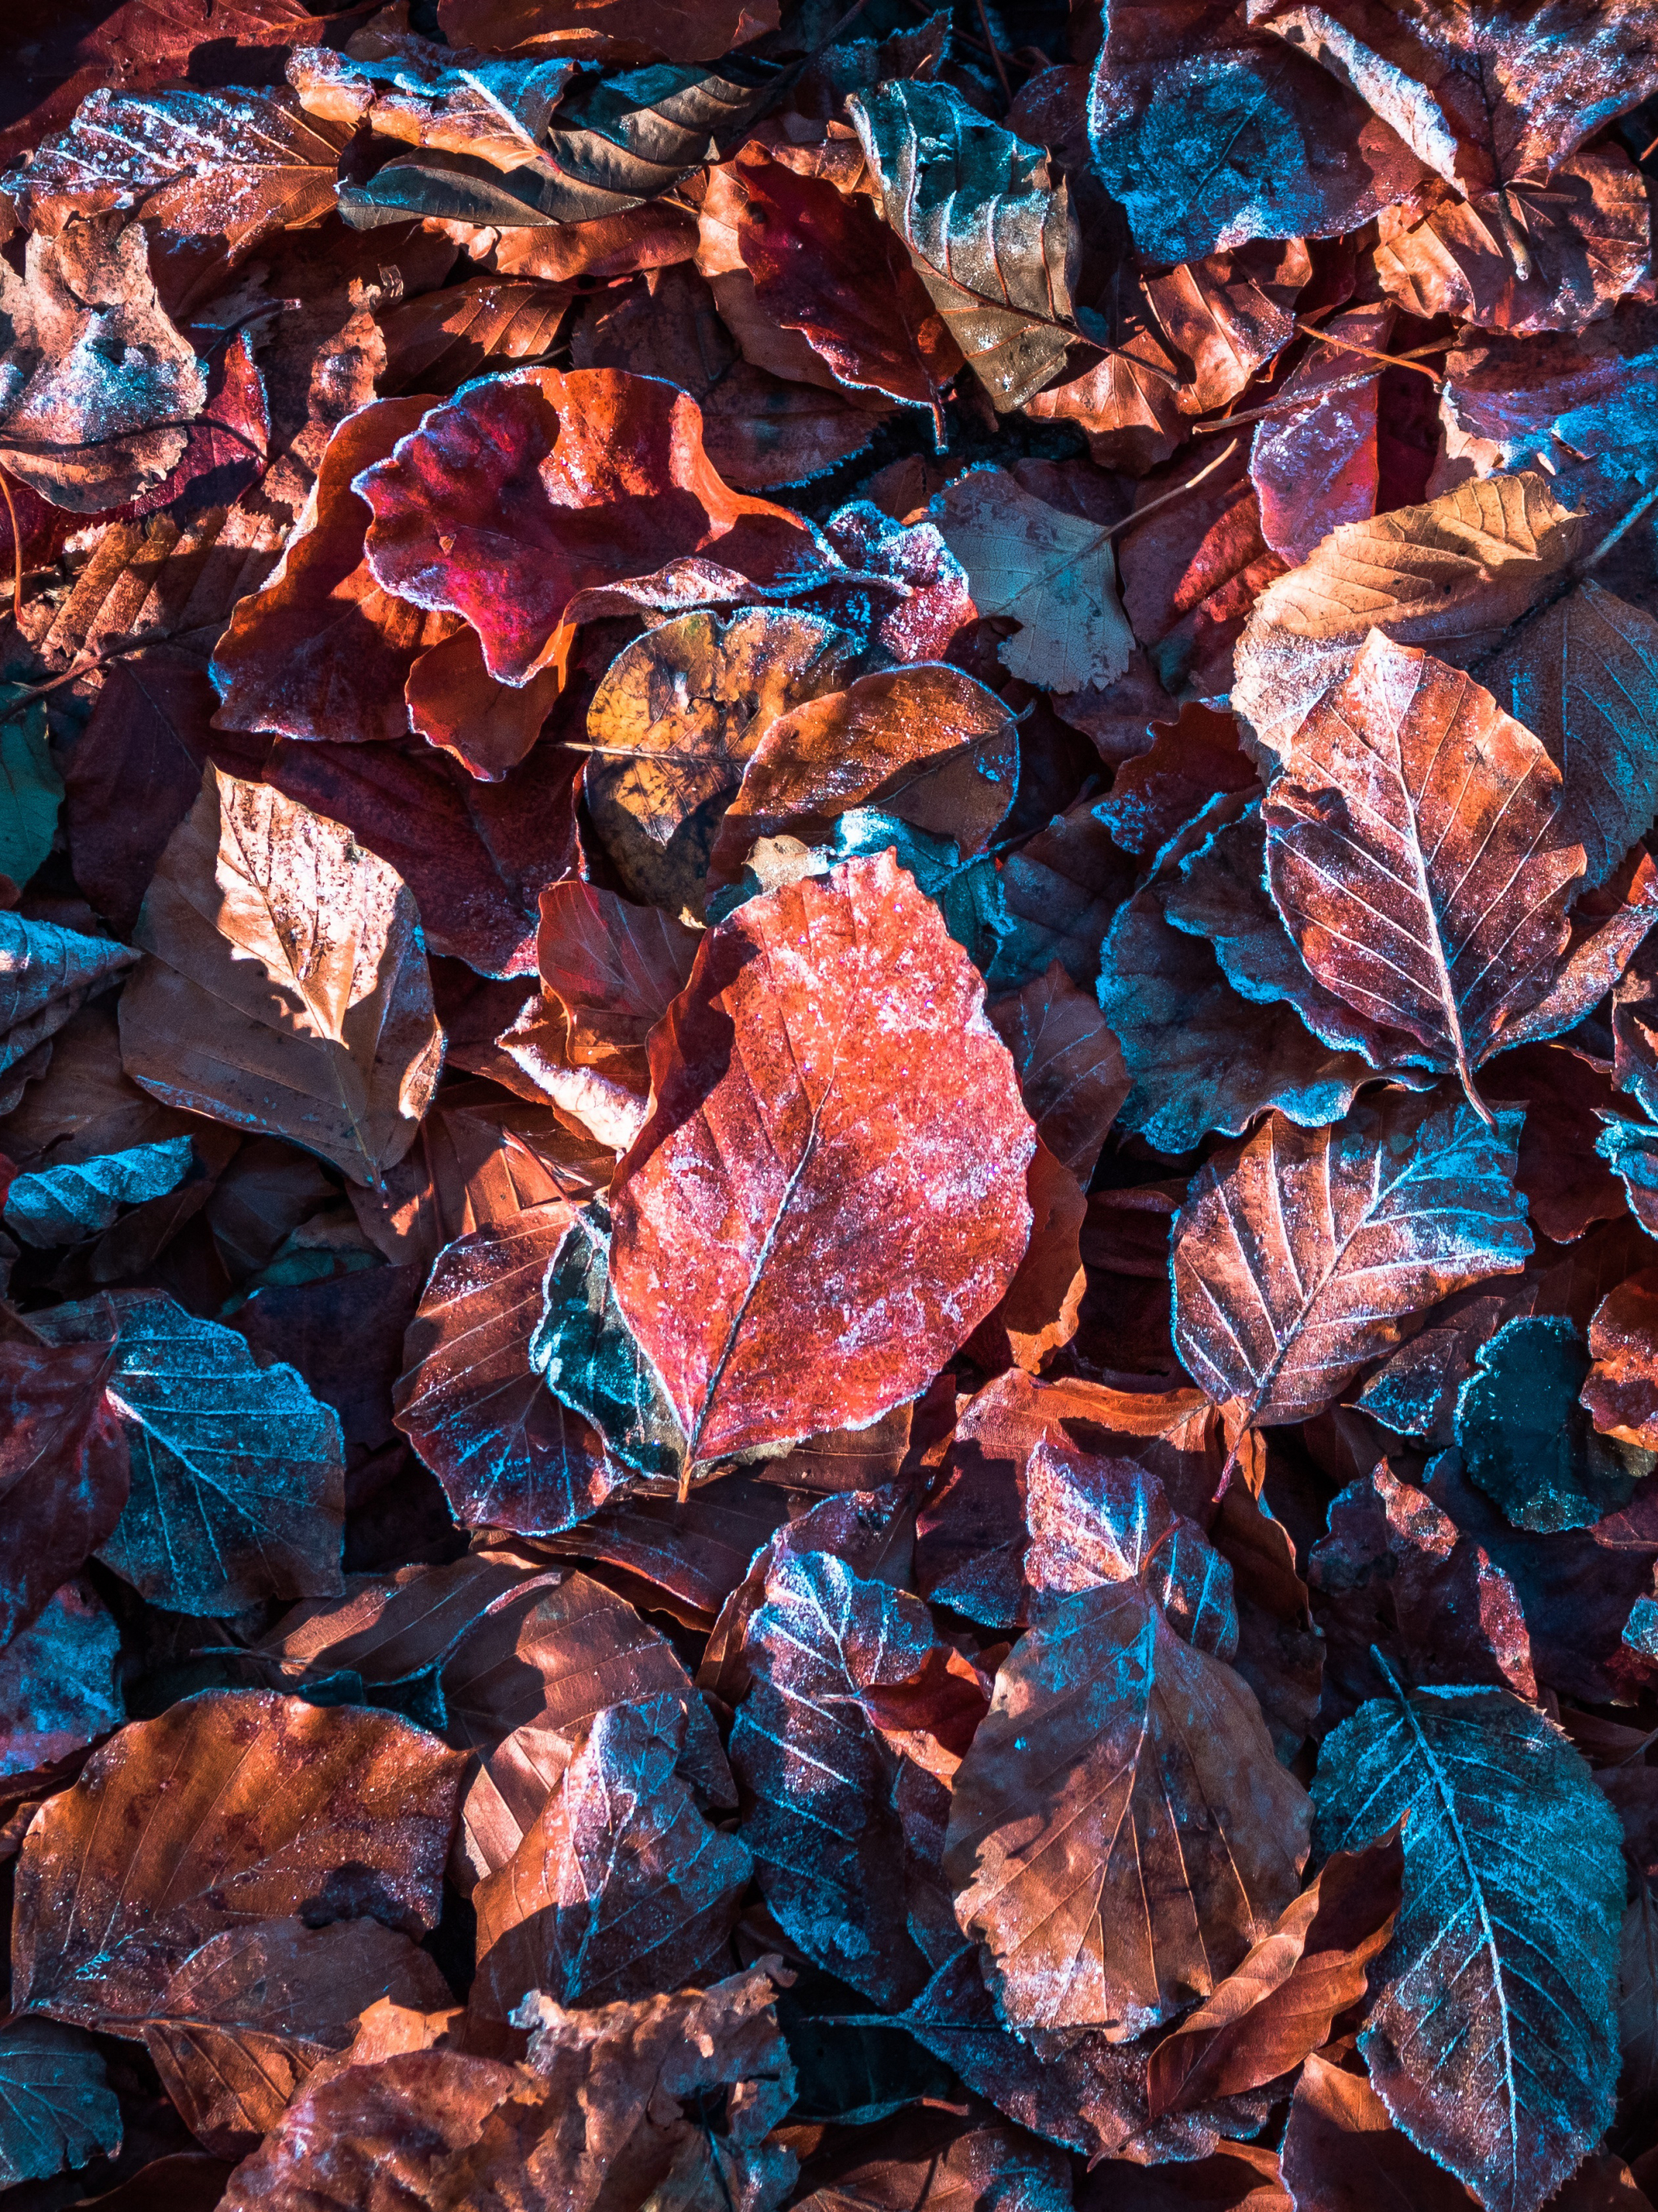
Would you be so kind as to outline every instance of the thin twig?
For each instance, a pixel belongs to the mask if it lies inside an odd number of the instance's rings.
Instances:
[[[1193,489],[1224,464],[1242,442],[1235,439],[1193,476],[1102,532],[1106,541],[1114,538],[1120,532],[1138,525],[1148,516]]]
[[[1381,351],[1345,339],[1332,337],[1297,317],[1294,325],[1299,331],[1338,350],[1357,354],[1384,364],[1406,367],[1423,374],[1437,386],[1442,380],[1430,369],[1409,356]]]
[[[1259,408],[1233,415],[1212,422],[1199,422],[1193,426],[1193,434],[1212,434],[1319,403],[1330,397],[1372,380],[1370,371],[1340,378],[1323,386],[1282,397]]]
[[[21,691],[0,714],[0,725],[9,722],[35,700],[109,662],[143,649],[147,646],[162,641],[161,636],[125,645],[90,657],[46,682]]]
[[[1658,137],[1655,137],[1637,157],[1636,165],[1639,168],[1655,152],[1658,152]]]
[[[22,625],[22,597],[23,571],[21,530],[9,480],[3,471],[0,471],[0,492],[3,495],[13,536],[14,563],[12,611],[14,622],[21,635]]]
[[[1584,572],[1594,567],[1658,500],[1658,483],[1655,483],[1635,503],[1617,524],[1600,541],[1581,565]]]
[[[987,15],[986,0],[976,0],[977,11],[984,35],[984,40],[992,58],[999,81],[1007,108],[1011,111],[1013,96],[1002,56],[994,40]]]

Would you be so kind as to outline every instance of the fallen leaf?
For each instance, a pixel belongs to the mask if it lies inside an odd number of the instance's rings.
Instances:
[[[1150,2100],[1154,2112],[1259,2087],[1288,2074],[1328,2038],[1333,2018],[1364,1998],[1367,1967],[1391,1937],[1401,1897],[1404,1852],[1395,1833],[1359,1851],[1334,1853],[1307,1890],[1286,1909],[1272,1934],[1257,1944],[1213,1996],[1153,2051],[1149,2075]]]
[[[1244,1146],[1224,1148],[1197,1177],[1174,1226],[1173,1249],[1176,1346],[1188,1371],[1242,1425],[1304,1417],[1333,1403],[1349,1378],[1398,1340],[1410,1315],[1491,1273],[1517,1272],[1532,1245],[1513,1180],[1513,1121],[1488,1131],[1467,1104],[1393,1094],[1376,1105],[1360,1105],[1336,1127],[1305,1133],[1276,1114]]]
[[[409,1147],[435,1086],[443,1052],[414,902],[400,878],[340,827],[270,789],[208,769],[197,805],[167,844],[134,934],[151,957],[121,1004],[122,1054],[128,1073],[162,1100],[246,1128],[272,1131],[306,1144],[357,1182],[374,1187]]]
[[[662,1044],[653,1116],[612,1186],[612,1279],[620,1306],[658,1371],[686,1435],[689,1462],[872,1419],[915,1395],[1007,1286],[1029,1232],[1022,1180],[1034,1141],[1005,1049],[983,1020],[978,978],[913,884],[884,855],[751,901],[708,935]],[[762,1172],[731,1181],[732,1165],[753,1159],[742,1133],[762,1113],[770,1135]],[[928,1059],[890,1066],[901,1039],[925,1029]],[[683,1305],[688,1265],[697,1275],[695,1310]],[[872,1050],[871,1004],[878,1005],[881,1051]],[[902,1260],[889,1241],[898,1219],[906,1223]],[[856,1334],[847,1334],[853,1304],[861,1310]],[[806,1285],[823,1304],[804,1308]]]
[[[1072,983],[1057,961],[1016,996],[990,1003],[986,1015],[1011,1054],[1026,1106],[1042,1145],[1085,1186],[1096,1164],[1103,1143],[1130,1085],[1118,1042],[1089,1000]]]
[[[27,1244],[46,1248],[77,1243],[112,1225],[123,1207],[143,1203],[172,1191],[192,1170],[193,1158],[191,1139],[183,1135],[108,1155],[15,1176],[9,1185],[0,1218]]]
[[[1616,1822],[1578,1755],[1554,1724],[1506,1690],[1451,1688],[1372,1701],[1326,1741],[1315,1783],[1316,1850],[1350,1850],[1383,1832],[1406,1814],[1404,1898],[1394,1937],[1376,1964],[1376,1992],[1359,2040],[1374,2085],[1400,2127],[1495,2212],[1540,2206],[1610,2121],[1618,2068],[1615,2024],[1618,1949],[1625,1884]]]
[[[100,1741],[126,1719],[119,1674],[120,1634],[115,1620],[89,1582],[79,1576],[56,1590],[35,1621],[10,1639],[0,1652],[0,1775],[12,1777],[50,1768]]]
[[[1585,1417],[1578,1401],[1590,1373],[1590,1354],[1580,1331],[1562,1316],[1521,1316],[1505,1323],[1476,1353],[1473,1371],[1458,1395],[1455,1431],[1467,1477],[1491,1497],[1514,1526],[1549,1533],[1592,1526],[1630,1502],[1636,1481],[1652,1469],[1652,1455],[1641,1446],[1600,1435]]]
[[[1588,1337],[1594,1364],[1582,1389],[1581,1402],[1590,1411],[1596,1430],[1624,1443],[1658,1450],[1658,1275],[1649,1269],[1632,1276],[1606,1296],[1596,1310]]]
[[[1107,531],[1044,504],[999,469],[987,467],[967,474],[936,498],[928,512],[967,573],[975,605],[981,615],[1006,616],[1021,624],[1017,633],[1001,645],[999,657],[1011,675],[1064,693],[1112,683],[1126,671],[1134,640],[1118,604],[1114,562]]]
[[[999,413],[1017,408],[1042,387],[1065,353],[1072,332],[1072,293],[1081,240],[1066,182],[1051,185],[1046,155],[976,112],[953,87],[896,78],[850,99],[847,109],[876,182],[885,221],[908,246],[914,268],[957,347]]]
[[[1392,2124],[1388,2108],[1365,2080],[1315,2053],[1309,2057],[1295,2092],[1280,2158],[1297,2212],[1345,2212],[1382,2188],[1426,2212],[1462,2212],[1471,2199],[1461,2183]]]
[[[99,2154],[112,2157],[120,2148],[123,2131],[121,2107],[108,2083],[103,2057],[88,2038],[74,2029],[41,2020],[19,2020],[0,2031],[0,2175],[8,2189],[83,2167]]]
[[[238,1612],[266,1598],[327,1594],[340,1589],[341,1528],[344,1508],[343,1451],[337,1418],[315,1400],[292,1366],[258,1367],[239,1333],[189,1314],[164,1291],[123,1291],[77,1304],[59,1305],[40,1319],[41,1330],[56,1345],[106,1347],[112,1328],[118,1333],[106,1380],[109,1406],[125,1434],[131,1466],[131,1489],[117,1523],[97,1554],[144,1595],[179,1613],[210,1616]]]
[[[1290,1901],[1304,1857],[1310,1808],[1301,1788],[1276,1761],[1253,1694],[1224,1663],[1176,1637],[1140,1583],[1130,1581],[1084,1590],[1055,1602],[1000,1668],[991,1709],[955,1776],[945,1864],[963,1930],[984,1946],[986,1970],[1004,2015],[1024,2030],[1102,2027],[1113,2040],[1139,2034],[1212,1990]]]
[[[289,1916],[300,1904],[319,1920],[370,1917],[412,1934],[427,1932],[438,1920],[440,1880],[465,1763],[423,1730],[385,1712],[314,1706],[265,1693],[214,1692],[175,1705],[158,1719],[132,1723],[95,1754],[79,1783],[51,1802],[32,1826],[19,1861],[14,1996],[18,2008],[132,2035],[155,2011],[169,1980],[203,1944],[254,1919]],[[143,1832],[136,1848],[124,1832],[129,1820]]]
[[[130,1476],[126,1431],[106,1398],[105,1387],[118,1354],[112,1327],[99,1339],[61,1346],[15,1340],[0,1346],[0,1497],[6,1507],[0,1540],[0,1649],[9,1644],[39,1615],[59,1588],[111,1537],[127,1502]]]
[[[1376,425],[1381,363],[1365,376],[1366,355],[1347,349],[1348,343],[1372,356],[1387,347],[1394,320],[1393,309],[1385,306],[1351,307],[1319,326],[1326,343],[1315,345],[1286,380],[1275,400],[1285,411],[1259,422],[1251,445],[1250,474],[1260,501],[1262,537],[1292,565],[1303,562],[1334,526],[1367,520],[1375,514],[1379,484]]]

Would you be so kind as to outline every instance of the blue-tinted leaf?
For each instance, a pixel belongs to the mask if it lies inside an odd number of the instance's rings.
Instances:
[[[1603,1126],[1596,1140],[1596,1152],[1608,1162],[1623,1183],[1631,1210],[1649,1233],[1658,1230],[1658,1127],[1602,1115]]]
[[[1361,1848],[1404,1819],[1405,1894],[1394,1939],[1371,1971],[1373,2002],[1359,2042],[1375,2086],[1404,2132],[1465,2182],[1491,2212],[1534,2212],[1610,2123],[1619,2069],[1616,2008],[1619,1930],[1626,1890],[1619,1822],[1583,1761],[1558,1728],[1508,1691],[1450,1687],[1368,1703],[1325,1741],[1314,1785],[1316,1854]]]
[[[1658,1466],[1658,1455],[1599,1433],[1578,1399],[1593,1363],[1582,1334],[1570,1321],[1555,1315],[1515,1318],[1479,1349],[1473,1375],[1462,1385],[1455,1412],[1455,1435],[1467,1476],[1496,1501],[1513,1526],[1545,1534],[1589,1527],[1630,1502],[1636,1481]]]
[[[1070,1594],[1123,1582],[1139,1582],[1161,1605],[1169,1626],[1195,1648],[1230,1661],[1236,1653],[1239,1632],[1231,1568],[1193,1522],[1172,1510],[1157,1475],[1130,1459],[1101,1457],[1044,1438],[1031,1452],[1026,1468],[1026,1518],[1031,1538],[1023,1565],[1039,1618],[1046,1606]]]
[[[120,2107],[108,2084],[104,2058],[89,2037],[76,2029],[45,2021],[19,2020],[0,2031],[0,2186],[8,2188],[84,2166],[99,2152],[112,2155],[120,2147],[123,2131]]]
[[[602,1200],[576,1211],[569,1231],[547,1267],[543,1314],[530,1340],[528,1359],[556,1397],[593,1425],[604,1440],[609,1455],[639,1474],[678,1480],[683,1463],[685,1437],[653,1366],[629,1328],[612,1292],[609,1273],[610,1221]]]
[[[44,1248],[76,1243],[110,1227],[124,1207],[161,1197],[175,1188],[191,1170],[193,1157],[191,1139],[182,1136],[15,1177],[7,1193],[3,1211],[5,1224],[28,1244]]]
[[[27,883],[50,852],[64,787],[49,749],[45,699],[37,699],[21,710],[6,714],[19,696],[18,687],[0,684],[0,871],[21,888]]]
[[[28,920],[14,911],[0,912],[0,1073],[14,1066],[36,1044],[61,1029],[90,994],[133,964],[138,954],[110,940],[84,936],[47,922]]]
[[[281,1364],[260,1369],[238,1332],[193,1316],[164,1292],[133,1290],[58,1308],[35,1317],[35,1326],[54,1343],[95,1340],[116,1321],[120,1337],[107,1393],[126,1432],[131,1462],[131,1491],[119,1522],[97,1555],[153,1602],[176,1612],[203,1615],[229,1614],[267,1599],[322,1595],[338,1591],[344,1503],[343,1447],[337,1415],[315,1400],[295,1370]]]
[[[52,1764],[122,1724],[126,1715],[119,1675],[120,1636],[116,1622],[90,1583],[79,1577],[57,1591],[37,1619],[0,1651],[0,1775],[22,1774]]]
[[[529,1991],[541,1989],[565,2006],[627,2001],[701,1980],[726,1947],[753,1867],[742,1841],[714,1827],[699,1809],[679,1771],[686,1750],[687,1711],[677,1697],[669,1694],[600,1711],[508,1865],[480,1883],[473,1896],[478,1919],[478,1977],[471,2002],[486,2016],[504,2021]]]

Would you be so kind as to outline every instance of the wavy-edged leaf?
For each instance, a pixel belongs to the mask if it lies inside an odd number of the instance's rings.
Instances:
[[[123,945],[62,928],[48,921],[30,920],[14,911],[0,912],[0,1076],[3,1076],[65,1024],[87,1000],[132,965],[137,956]]]
[[[868,1421],[917,1395],[1008,1286],[1030,1232],[1023,1174],[1035,1142],[1005,1050],[984,1018],[979,977],[910,877],[886,853],[751,900],[707,935],[673,1019],[659,1034],[652,1117],[612,1187],[611,1278],[619,1303],[682,1423],[690,1462]]]
[[[708,156],[711,140],[717,146],[744,130],[773,88],[774,71],[735,59],[716,69],[670,63],[606,79],[588,80],[564,99],[528,183],[536,210],[559,223],[585,222],[619,213],[660,194]]]
[[[827,842],[837,817],[855,808],[878,810],[928,832],[950,838],[964,860],[981,854],[1012,805],[1018,766],[1018,744],[1013,714],[997,694],[957,669],[934,664],[919,664],[861,675],[845,689],[789,708],[768,725],[746,759],[741,787],[725,812],[713,850],[710,874],[716,880],[734,882],[756,841],[787,834],[812,847]]]
[[[97,1554],[151,1601],[179,1613],[210,1616],[238,1612],[264,1599],[331,1594],[340,1589],[344,1495],[343,1454],[338,1419],[287,1364],[258,1367],[239,1332],[197,1317],[160,1291],[122,1291],[40,1315],[36,1326],[59,1345],[103,1343],[112,1318],[119,1334],[106,1385],[110,1403],[127,1436],[132,1486],[119,1521]]]
[[[607,1455],[636,1474],[678,1480],[684,1465],[685,1437],[657,1375],[635,1340],[618,1304],[610,1279],[611,1224],[608,1209],[598,1201],[574,1211],[567,1235],[549,1261],[544,1281],[543,1308],[528,1346],[529,1363],[552,1395],[598,1432]]]
[[[194,1159],[191,1138],[180,1136],[117,1152],[14,1176],[6,1192],[3,1215],[7,1226],[30,1245],[45,1248],[76,1243],[111,1226],[125,1206],[140,1204],[170,1192],[191,1172]]]
[[[51,1800],[27,1836],[18,1868],[13,2001],[19,2009],[129,2033],[156,2009],[168,1981],[212,1937],[296,1910],[319,1922],[367,1916],[417,1936],[434,1927],[465,1760],[425,1731],[394,1716],[359,1707],[321,1707],[264,1692],[209,1692],[174,1705],[158,1719],[132,1723],[95,1753],[75,1788]]]
[[[1444,1296],[1492,1274],[1519,1272],[1533,1247],[1514,1177],[1519,1115],[1506,1113],[1489,1129],[1463,1100],[1392,1093],[1356,1108],[1336,1127],[1304,1131],[1275,1113],[1245,1144],[1222,1148],[1194,1179],[1173,1229],[1175,1339],[1182,1363],[1213,1400],[1246,1425],[1301,1419],[1326,1409],[1362,1366],[1399,1341],[1414,1316]]]
[[[924,1604],[884,1582],[857,1573],[833,1553],[778,1549],[767,1566],[763,1601],[747,1623],[743,1653],[750,1680],[729,1747],[744,1804],[743,1838],[753,1851],[758,1885],[771,1912],[809,1958],[884,2007],[914,1997],[958,1940],[938,1876],[950,1775],[985,1711],[987,1686],[976,1668],[938,1636]]]
[[[570,1231],[571,1210],[556,1200],[481,1229],[450,1244],[440,1256],[405,1342],[405,1370],[392,1400],[397,1423],[440,1480],[459,1521],[531,1534],[569,1527],[600,1505],[627,1471],[608,1461],[598,1431],[552,1394],[530,1360],[530,1344],[543,1315],[544,1277]]]
[[[1284,1910],[1272,1934],[1258,1942],[1211,1999],[1152,2051],[1149,2072],[1149,2099],[1153,2112],[1200,2105],[1208,2100],[1262,2086],[1289,2073],[1328,2038],[1334,2018],[1365,1996],[1367,1967],[1392,1936],[1402,1893],[1403,1850],[1396,1833],[1354,1851],[1333,1853],[1307,1890]]]
[[[1503,1689],[1427,1689],[1368,1704],[1325,1741],[1314,1784],[1318,1850],[1353,1850],[1404,1819],[1404,1898],[1394,1938],[1376,1966],[1376,1990],[1359,2041],[1374,2085],[1405,2134],[1467,2185],[1489,2212],[1535,2212],[1611,2121],[1619,2066],[1616,2021],[1619,1946],[1626,1886],[1618,1820],[1566,1736],[1543,1715]]]
[[[338,825],[262,784],[246,783],[210,767],[197,805],[167,843],[134,933],[151,957],[121,999],[123,1062],[133,1079],[166,1102],[241,1127],[285,1136],[330,1160],[355,1182],[374,1186],[410,1147],[436,1085],[443,1049],[414,899],[398,876]]]
[[[803,2165],[797,2212],[864,2212],[865,2207],[891,2212],[1069,2212],[1073,2201],[1067,2161],[1054,2147],[991,2117],[963,2118],[940,2110],[913,2106],[874,2129],[862,2128],[837,2141],[833,2135]]]
[[[1375,514],[1379,483],[1377,407],[1382,366],[1345,347],[1347,340],[1373,354],[1387,345],[1394,317],[1390,304],[1351,307],[1321,326],[1327,343],[1315,346],[1281,386],[1273,402],[1284,410],[1257,423],[1251,445],[1250,476],[1260,503],[1261,532],[1266,543],[1293,565],[1305,560],[1333,527],[1368,520]]]
[[[1268,584],[1257,599],[1237,648],[1231,704],[1272,766],[1287,752],[1298,726],[1318,700],[1344,679],[1370,629],[1378,628],[1400,644],[1429,648],[1442,659],[1462,663],[1497,647],[1580,549],[1582,528],[1541,470],[1466,483],[1434,501],[1335,528],[1302,565]]]
[[[1545,994],[1570,940],[1566,906],[1583,872],[1583,849],[1561,830],[1561,776],[1542,745],[1471,678],[1371,630],[1341,689],[1318,705],[1301,726],[1262,805],[1272,892],[1313,975],[1370,1020],[1411,1036],[1440,1070],[1455,1073],[1479,1111],[1473,1072],[1500,1043],[1503,1029]]]
[[[1035,497],[1004,470],[993,467],[972,470],[935,496],[929,515],[964,568],[978,613],[1016,619],[1022,628],[999,647],[999,658],[1011,674],[1041,687],[1066,693],[1109,685],[1126,672],[1135,641],[1118,600],[1116,568],[1108,529]]]
[[[685,1745],[685,1708],[669,1696],[600,1711],[513,1858],[473,1892],[478,1922],[478,1978],[471,2002],[487,2016],[504,2021],[531,1990],[544,1990],[558,2003],[589,2005],[640,1998],[701,1980],[727,1943],[753,1864],[746,1845],[710,1826],[677,1771]]]
[[[128,1499],[130,1474],[125,1430],[104,1391],[117,1356],[114,1329],[107,1320],[102,1331],[87,1341],[60,1346],[18,1339],[0,1345],[0,1648],[9,1644],[44,1608],[61,1586],[112,1536]]]
[[[953,87],[897,78],[850,98],[847,109],[876,180],[885,221],[907,245],[916,270],[965,360],[1001,413],[1017,408],[1042,387],[1060,364],[1073,334],[1072,291],[1080,251],[1079,234],[1066,184],[1050,185],[1047,155],[976,112]]]
[[[122,2109],[108,2082],[104,2057],[89,2038],[74,2029],[45,2020],[15,2020],[0,2032],[0,2185],[9,2188],[82,2167],[100,2154],[112,2157],[120,2148],[123,2133]]]
[[[1063,1598],[1023,1637],[999,1672],[992,1706],[955,1775],[945,1863],[963,1929],[985,1947],[987,1974],[1004,2017],[1023,2029],[1102,2028],[1114,2040],[1138,2034],[1212,1990],[1291,1899],[1306,1854],[1311,1803],[1276,1759],[1254,1694],[1229,1667],[1175,1635],[1142,1584],[1131,1580]]]

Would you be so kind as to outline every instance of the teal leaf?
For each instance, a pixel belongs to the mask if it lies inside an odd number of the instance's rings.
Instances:
[[[52,848],[64,787],[49,749],[45,700],[36,698],[20,712],[9,711],[22,695],[17,687],[0,684],[0,871],[21,889],[42,865]]]
[[[1619,1820],[1562,1730],[1509,1692],[1491,1688],[1417,1689],[1408,1698],[1370,1700],[1326,1740],[1314,1784],[1315,1856],[1362,1847],[1404,1819],[1404,1896],[1394,1936],[1371,1971],[1372,2006],[1358,2042],[1374,2086],[1402,2131],[1472,2190],[1489,2212],[1535,2212],[1612,2121],[1619,2063],[1616,2013],[1619,1937],[1626,1889]]]
[[[1455,1415],[1455,1434],[1468,1478],[1495,1500],[1513,1527],[1545,1534],[1590,1527],[1629,1503],[1637,1481],[1658,1466],[1658,1455],[1599,1433],[1578,1399],[1592,1364],[1588,1347],[1573,1322],[1558,1315],[1516,1317],[1497,1332],[1478,1352],[1474,1372],[1461,1389]]]
[[[104,2058],[90,2037],[74,2028],[47,2021],[21,2020],[0,2031],[0,2186],[8,2188],[84,2166],[95,2154],[114,2154],[120,2148],[123,2131],[120,2107],[108,2084]]]
[[[112,1226],[124,1207],[143,1203],[173,1191],[191,1171],[194,1155],[190,1137],[181,1136],[15,1176],[7,1192],[3,1210],[5,1224],[29,1245],[46,1249],[79,1242]]]

